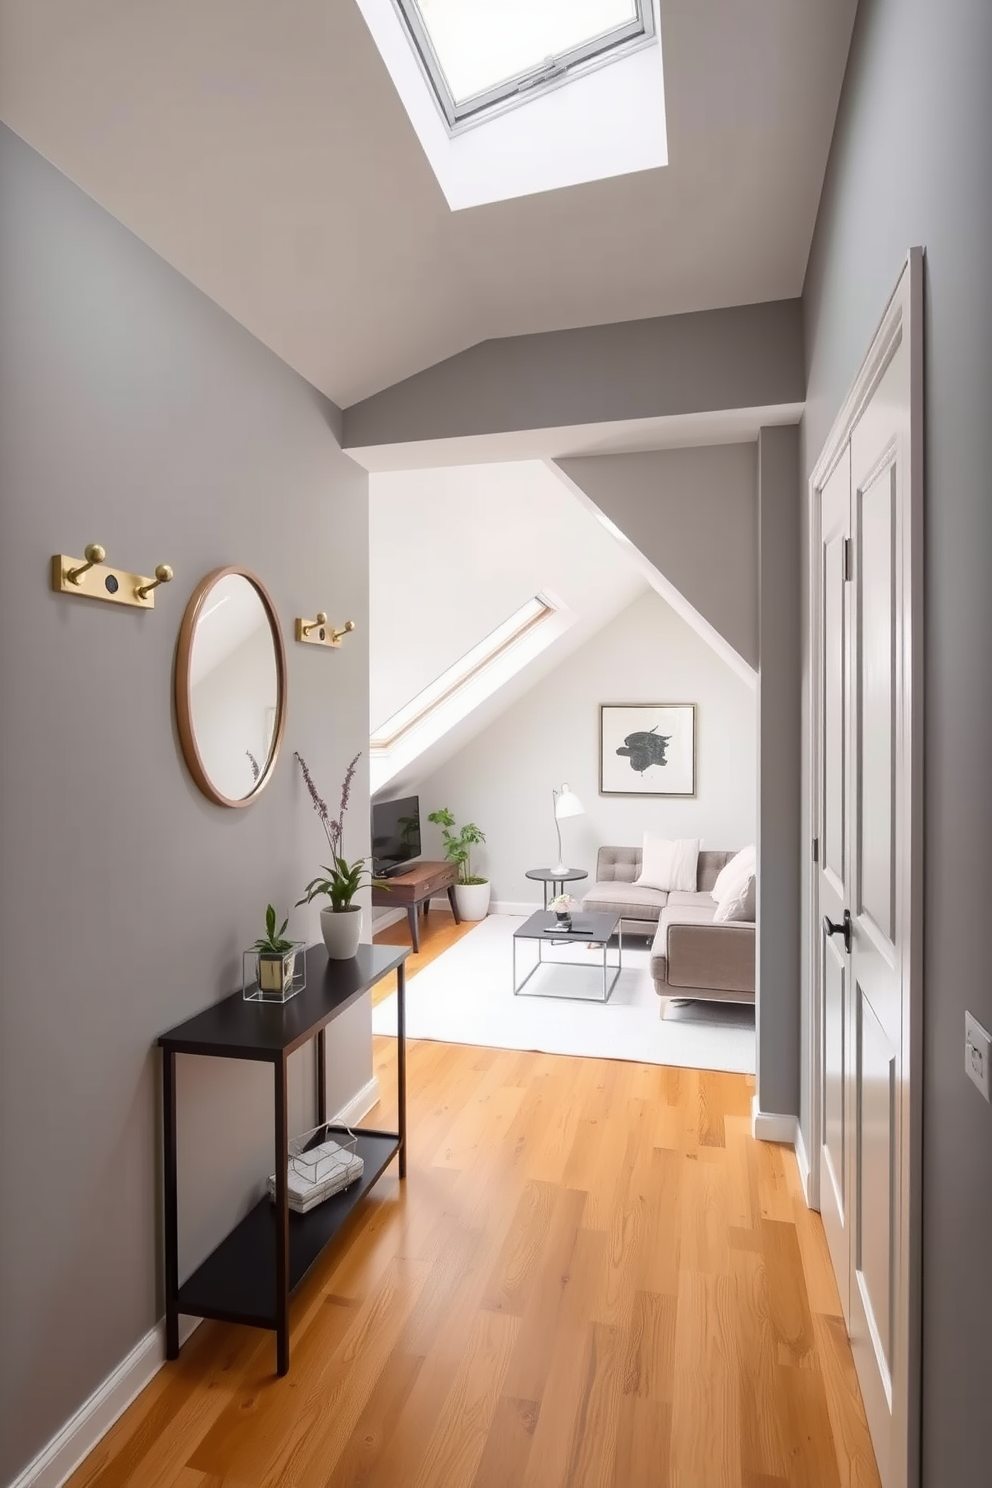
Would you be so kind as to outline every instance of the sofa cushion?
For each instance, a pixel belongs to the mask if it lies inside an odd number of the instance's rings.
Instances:
[[[710,892],[697,890],[693,892],[673,891],[668,896],[668,908],[699,907],[713,911],[716,907]]]
[[[619,914],[622,918],[653,922],[657,920],[668,899],[668,895],[662,891],[642,887],[630,882],[614,882],[608,880],[594,883],[582,899],[582,909],[588,912],[602,912]]]
[[[724,900],[740,880],[742,882],[756,871],[756,846],[749,845],[730,857],[719,873],[712,889],[712,895],[715,901]]]
[[[753,873],[741,880],[733,880],[725,896],[720,898],[715,907],[714,922],[745,922],[754,923],[756,919],[756,900],[755,879]]]
[[[641,847],[605,846],[599,849],[597,857],[596,882],[634,882],[641,872]],[[698,853],[696,891],[711,891],[715,885],[719,872],[736,854],[731,851],[704,850]]]
[[[699,839],[665,839],[646,831],[643,838],[641,870],[636,882],[643,886],[667,892],[676,891],[694,891],[697,883],[697,865],[699,850]]]

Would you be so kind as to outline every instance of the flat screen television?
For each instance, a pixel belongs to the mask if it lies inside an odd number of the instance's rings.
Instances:
[[[371,809],[371,831],[373,870],[376,877],[385,877],[402,871],[405,866],[420,856],[422,850],[419,803],[419,797],[411,796],[389,801],[373,802]]]

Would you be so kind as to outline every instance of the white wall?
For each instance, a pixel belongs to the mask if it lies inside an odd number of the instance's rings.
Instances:
[[[423,815],[446,804],[460,823],[474,819],[489,838],[479,854],[479,870],[491,877],[495,900],[515,903],[540,901],[540,886],[525,879],[525,869],[554,862],[556,851],[551,790],[565,780],[581,798],[587,815],[562,822],[565,861],[594,873],[597,848],[607,843],[638,844],[645,828],[672,836],[699,836],[706,848],[735,848],[754,840],[756,827],[756,703],[755,694],[661,598],[650,591],[639,598],[566,662],[511,707],[465,749],[418,784]],[[693,799],[620,798],[599,796],[599,704],[641,702],[695,702],[698,706],[697,796]],[[424,856],[441,856],[440,839],[426,827]]]
[[[577,624],[597,625],[627,605],[646,586],[642,576],[597,520],[542,461],[527,461],[376,474],[370,480],[370,724],[373,730],[541,590],[550,590],[578,616]]]

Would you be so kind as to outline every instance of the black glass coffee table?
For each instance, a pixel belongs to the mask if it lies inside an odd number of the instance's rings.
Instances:
[[[603,912],[573,914],[571,930],[563,930],[552,911],[541,911],[534,914],[515,931],[513,937],[513,992],[516,997],[542,966],[553,965],[567,970],[577,968],[581,963],[544,956],[545,947],[568,945],[586,945],[597,948],[602,952],[603,998],[592,998],[564,993],[531,992],[526,995],[558,997],[563,1000],[608,1002],[622,970],[622,922],[619,915]],[[537,962],[523,978],[518,981],[518,944],[526,941],[537,942]],[[610,964],[608,952],[609,942],[617,935],[617,959],[615,964]]]

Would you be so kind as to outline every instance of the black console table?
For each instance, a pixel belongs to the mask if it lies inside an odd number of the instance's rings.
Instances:
[[[330,961],[322,944],[306,950],[306,988],[283,1005],[246,1001],[239,991],[160,1036],[163,1053],[165,1280],[167,1358],[179,1356],[179,1314],[246,1324],[276,1331],[278,1373],[285,1376],[289,1367],[289,1298],[315,1261],[396,1155],[401,1179],[406,1175],[405,960],[410,951],[401,947],[361,945],[355,959]],[[274,1074],[274,1140],[275,1202],[264,1196],[181,1286],[178,1277],[178,1206],[176,1054],[204,1055],[270,1063]],[[325,1027],[393,969],[397,972],[398,1131],[388,1132],[354,1128],[365,1167],[361,1179],[303,1215],[289,1211],[287,1173],[289,1141],[287,1075],[288,1056],[309,1040],[314,1040],[316,1069],[316,1124],[332,1135],[343,1127],[327,1126]]]

